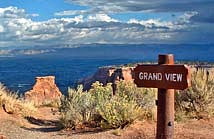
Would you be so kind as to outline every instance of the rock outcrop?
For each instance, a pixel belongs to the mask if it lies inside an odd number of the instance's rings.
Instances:
[[[53,76],[46,76],[42,77],[36,77],[36,82],[32,89],[32,90],[29,91],[25,93],[25,99],[28,100],[32,100],[36,102],[38,104],[43,104],[47,102],[50,102],[55,100],[59,100],[62,95],[62,94],[59,89],[56,85],[55,82],[55,77]]]
[[[6,136],[5,136],[1,134],[0,135],[0,139],[6,139]]]
[[[116,86],[116,82],[120,80],[131,81],[133,81],[132,73],[133,69],[133,67],[120,67],[116,68],[112,67],[102,67],[101,69],[100,67],[94,75],[84,79],[80,80],[79,83],[83,85],[84,90],[89,90],[94,82],[98,81],[104,85],[106,85],[108,83],[112,83],[113,90],[115,90]]]

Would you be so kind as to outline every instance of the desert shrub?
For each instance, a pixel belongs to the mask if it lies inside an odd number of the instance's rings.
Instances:
[[[81,126],[85,123],[89,123],[89,122],[93,121],[93,120],[95,113],[95,101],[91,94],[83,91],[83,87],[82,86],[78,86],[77,90],[69,88],[68,91],[68,96],[63,96],[61,100],[61,105],[59,111],[60,109],[61,115],[61,122],[64,127],[69,128],[75,128],[79,126]]]
[[[180,116],[184,116],[192,118],[203,118],[203,116],[209,116],[214,115],[214,73],[210,71],[210,72],[201,69],[192,73],[192,86],[189,88],[183,91],[177,91],[176,96],[176,113],[177,111],[176,117],[182,119],[182,117]],[[179,114],[183,113],[182,115]]]
[[[92,86],[93,87],[89,90],[89,94],[90,92],[96,101],[96,105],[101,105],[105,102],[111,100],[113,94],[111,93],[113,92],[112,87],[110,83],[105,86],[102,85],[104,84],[97,82],[99,81],[95,82]]]
[[[103,85],[97,82],[93,85],[93,88],[89,91],[95,96],[95,100],[97,101],[96,109],[103,120],[101,122],[101,126],[104,128],[114,128],[123,127],[126,125],[131,123],[139,117],[142,113],[140,106],[137,105],[136,101],[130,98],[130,100],[127,95],[123,95],[120,93],[115,93],[117,94],[113,96],[112,93],[112,88],[111,84],[106,85],[108,86],[103,87]]]
[[[119,84],[122,86],[123,84],[124,86],[117,90],[116,95],[112,96],[112,87],[110,83],[105,86],[98,82],[95,82],[92,87],[88,92],[84,91],[80,85],[77,90],[71,89],[68,90],[68,96],[63,96],[61,103],[60,109],[61,115],[61,122],[64,127],[74,128],[83,126],[87,123],[97,123],[97,126],[101,126],[103,128],[114,128],[123,127],[131,123],[142,115],[147,108],[151,108],[145,103],[140,103],[139,96],[134,93],[130,93],[129,91],[138,91],[136,86],[126,85],[123,83]],[[141,92],[145,94],[141,96],[141,101],[147,101],[147,98],[150,101],[154,100],[154,98],[151,100],[148,98],[152,98],[152,95],[148,97],[147,95],[151,93],[144,90],[145,91]],[[121,92],[123,90],[126,92]],[[139,91],[139,95],[141,94]]]
[[[77,90],[70,88],[68,90],[68,96],[63,96],[61,100],[60,113],[61,111],[61,120],[60,120],[63,126],[63,127],[70,128],[76,128],[84,126],[84,124],[89,124],[95,122],[99,125],[101,117],[97,110],[98,106],[103,104],[103,102],[110,100],[112,93],[111,85],[106,85],[108,86],[104,87],[99,83],[97,82],[92,85],[92,89],[88,92],[87,91],[83,91],[83,89],[82,85],[78,86]]]
[[[10,92],[4,85],[0,83],[0,104],[6,111],[6,112],[14,114],[20,114],[25,117],[25,116],[29,116],[33,115],[36,110],[34,103],[29,101],[26,101],[22,98],[18,97],[17,93]]]
[[[134,100],[137,104],[137,105],[141,107],[143,111],[143,119],[153,119],[156,113],[155,114],[156,109],[155,105],[155,101],[157,93],[157,89],[151,88],[140,88],[136,86],[133,82],[121,81],[117,84],[117,93],[122,97],[126,97],[127,99],[131,101]]]
[[[99,113],[104,120],[102,121],[101,126],[104,128],[116,128],[120,127],[122,128],[129,124],[130,124],[135,120],[141,116],[142,112],[142,110],[137,104],[134,100],[129,100],[125,97],[122,97],[118,95],[114,95],[110,100],[103,103],[101,104],[103,105],[98,105],[97,109]]]

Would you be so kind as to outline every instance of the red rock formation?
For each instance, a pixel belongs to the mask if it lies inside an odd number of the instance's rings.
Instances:
[[[6,136],[5,136],[1,134],[0,135],[0,139],[6,139]]]
[[[133,67],[121,67],[117,68],[111,67],[101,67],[103,68],[99,68],[97,72],[92,76],[84,79],[80,81],[79,80],[79,84],[82,84],[84,89],[85,90],[89,90],[94,82],[98,81],[104,85],[106,85],[108,83],[112,83],[113,90],[115,90],[116,86],[116,82],[120,80],[131,81],[133,81],[132,73]]]
[[[25,98],[28,100],[32,100],[38,103],[38,104],[42,104],[46,102],[56,100],[61,98],[62,94],[57,86],[56,87],[55,81],[55,77],[53,76],[46,76],[44,77],[36,77],[36,82],[32,89],[32,90],[29,91],[25,93]]]

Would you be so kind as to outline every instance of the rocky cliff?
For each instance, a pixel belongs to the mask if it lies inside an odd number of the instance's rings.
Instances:
[[[61,99],[59,98],[63,95],[62,94],[57,86],[56,87],[55,81],[55,77],[53,76],[47,76],[43,77],[36,77],[36,81],[34,86],[33,86],[32,90],[29,91],[25,93],[25,99],[29,100],[33,100],[34,101],[38,104],[43,104],[51,101]]]
[[[119,68],[113,67],[101,67],[103,68],[99,68],[95,74],[87,78],[80,80],[79,83],[83,85],[84,90],[89,90],[94,82],[98,81],[104,85],[106,85],[108,83],[112,83],[113,89],[114,90],[116,86],[116,81],[122,80],[129,81],[133,81],[132,73],[133,67],[117,67]]]

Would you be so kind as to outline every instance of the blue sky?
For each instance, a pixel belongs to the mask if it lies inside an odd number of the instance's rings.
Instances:
[[[149,44],[157,43],[176,44],[188,43],[201,44],[207,44],[214,43],[214,9],[214,0],[180,0],[178,1],[164,0],[91,0],[0,0],[0,49],[6,48],[11,49],[18,47],[23,48],[35,46],[43,46],[47,47],[58,46],[95,43],[114,44],[140,44],[144,43]],[[4,52],[1,50],[0,54]]]
[[[82,6],[74,4],[69,4],[62,0],[4,0],[0,2],[1,7],[7,7],[12,6],[20,8],[25,9],[27,13],[32,14],[39,14],[39,16],[35,18],[36,20],[43,21],[53,18],[55,18],[54,13],[66,10],[79,10],[86,9],[86,6]]]

